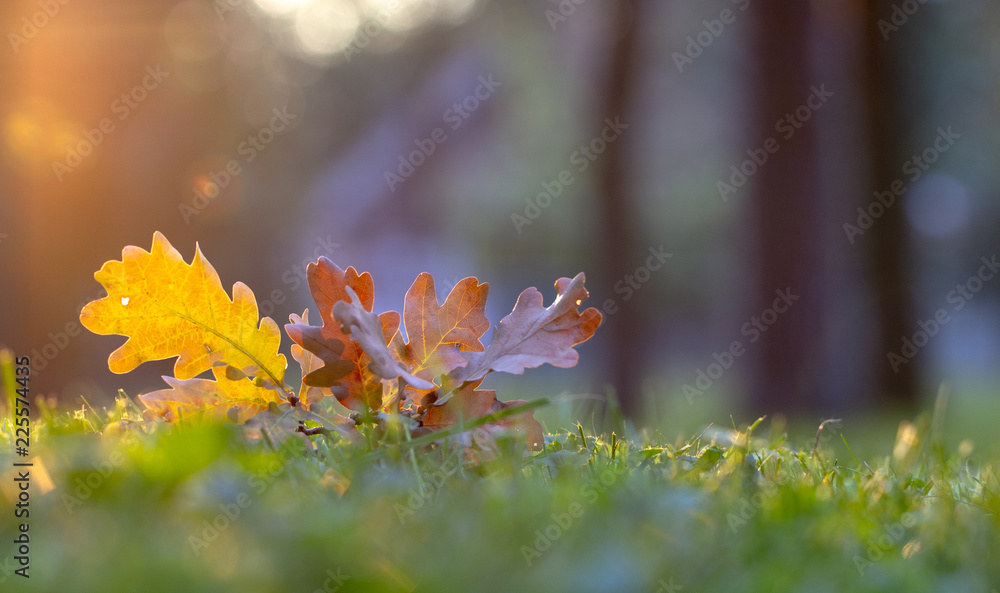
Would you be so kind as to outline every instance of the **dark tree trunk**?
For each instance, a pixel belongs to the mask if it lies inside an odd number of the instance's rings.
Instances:
[[[609,144],[606,151],[598,162],[599,213],[603,232],[602,250],[597,259],[603,263],[606,286],[612,286],[630,272],[631,258],[636,256],[631,214],[632,196],[628,181],[627,136]],[[629,124],[628,109],[634,86],[638,30],[643,1],[639,0],[623,0],[615,3],[612,48],[605,81],[604,97],[597,130],[603,128],[605,118],[620,117],[624,123]],[[610,377],[625,415],[634,418],[639,414],[642,399],[640,391],[642,369],[641,358],[642,333],[639,326],[639,308],[636,302],[619,303],[619,310],[605,321],[611,344]]]
[[[810,32],[813,16],[810,3],[797,0],[776,0],[755,5],[749,12],[754,18],[753,46],[755,51],[755,120],[747,146],[760,149],[770,137],[781,147],[749,179],[754,188],[751,213],[755,244],[756,283],[752,316],[761,317],[766,331],[760,330],[755,342],[752,336],[743,339],[753,366],[750,407],[753,413],[796,412],[814,407],[826,398],[824,380],[825,295],[822,286],[823,272],[820,193],[817,140],[819,111],[807,121],[788,122],[795,133],[787,134],[788,127],[776,123],[803,106],[821,81],[814,80],[810,66]],[[786,290],[798,297],[790,306],[780,302],[779,308],[788,310],[774,315],[766,313],[775,303],[777,292]],[[739,160],[749,157],[744,151]]]
[[[866,25],[863,82],[867,111],[871,191],[886,191],[894,181],[900,178],[902,164],[907,158],[900,143],[906,138],[899,64],[897,59],[903,39],[885,39],[877,24],[879,19],[889,18],[893,3],[888,0],[866,0],[864,20]],[[914,311],[909,292],[906,256],[907,235],[901,197],[896,197],[897,203],[890,206],[866,234],[855,239],[868,255],[871,283],[874,288],[878,322],[879,352],[898,351],[900,338],[913,332]],[[917,397],[917,380],[914,364],[898,365],[898,372],[893,370],[883,355],[876,364],[878,396],[884,404],[913,405]],[[867,207],[873,198],[873,193],[867,193],[861,201],[860,206]]]

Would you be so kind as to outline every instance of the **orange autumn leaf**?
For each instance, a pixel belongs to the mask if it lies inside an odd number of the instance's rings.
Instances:
[[[468,277],[456,284],[443,303],[439,305],[432,274],[422,273],[416,279],[406,293],[403,312],[403,321],[408,340],[405,345],[397,344],[398,355],[403,362],[411,367],[410,372],[429,381],[467,363],[460,351],[481,352],[484,348],[480,339],[491,326],[485,315],[485,307],[489,289],[488,284],[480,284],[476,278]]]
[[[423,418],[422,425],[435,430],[466,422],[526,403],[523,399],[506,402],[497,401],[496,390],[478,390],[481,380],[463,384],[446,403],[428,407]],[[544,432],[542,426],[533,416],[533,410],[491,422],[485,426],[511,431],[524,439],[529,449],[538,450],[544,446]]]
[[[435,388],[435,384],[411,375],[391,354],[386,342],[392,338],[385,333],[385,327],[378,316],[364,308],[351,288],[347,286],[346,290],[351,297],[351,302],[343,301],[337,302],[333,307],[332,312],[335,319],[340,322],[342,331],[351,335],[352,339],[362,348],[369,358],[367,368],[376,375],[384,379],[394,380],[401,379],[411,386],[423,390],[431,390]]]
[[[303,384],[329,389],[344,406],[357,411],[381,407],[383,388],[380,378],[367,369],[369,358],[364,351],[342,328],[340,322],[332,316],[335,303],[352,301],[346,287],[354,291],[363,310],[371,312],[374,301],[373,277],[367,273],[360,274],[352,267],[343,270],[327,258],[322,257],[307,266],[307,276],[309,287],[320,314],[322,326],[314,326],[304,323],[290,323],[285,326],[286,332],[294,342],[323,361],[323,366],[303,376]],[[398,312],[387,312],[379,316],[386,344],[390,343],[398,330],[400,319]]]
[[[372,275],[366,273],[360,274],[352,267],[342,270],[327,258],[322,257],[307,266],[307,278],[309,287],[321,318],[321,326],[313,326],[302,323],[286,324],[286,331],[295,342],[324,361],[324,366],[303,378],[306,384],[323,387],[329,387],[356,370],[361,351],[341,329],[340,324],[332,317],[332,308],[337,302],[350,299],[345,287],[351,286],[367,310],[371,310],[374,299]]]
[[[520,374],[526,369],[548,363],[562,368],[577,364],[576,345],[589,339],[601,322],[601,314],[594,308],[578,311],[587,294],[583,273],[556,281],[557,298],[546,308],[540,293],[532,287],[522,292],[512,312],[499,323],[487,348],[480,340],[491,326],[484,313],[489,286],[471,277],[460,281],[441,304],[431,274],[420,274],[406,293],[402,316],[391,311],[375,315],[372,275],[349,268],[343,270],[324,257],[307,267],[308,282],[322,322],[317,326],[310,325],[308,314],[291,315],[285,329],[293,341],[292,354],[303,372],[297,399],[283,382],[287,359],[277,351],[281,341],[276,324],[269,318],[260,319],[254,295],[245,284],[235,283],[231,298],[222,286],[218,274],[197,247],[193,261],[187,264],[161,233],[155,233],[150,252],[131,246],[124,248],[121,261],[108,261],[94,276],[107,290],[108,296],[88,304],[81,313],[82,324],[95,333],[124,335],[128,340],[109,357],[109,367],[118,374],[130,371],[146,361],[175,357],[175,377],[164,377],[170,387],[139,396],[153,414],[172,420],[201,416],[224,417],[240,423],[284,400],[308,410],[329,393],[335,395],[342,404],[363,414],[335,420],[334,424],[380,423],[385,415],[368,413],[393,405],[390,412],[410,417],[419,429],[432,431],[478,419],[486,423],[472,430],[478,440],[495,445],[495,435],[512,431],[523,437],[531,449],[544,446],[542,427],[529,412],[498,419],[494,416],[522,402],[499,402],[494,391],[478,389],[486,374],[496,371]],[[302,428],[308,435],[324,433],[329,426]],[[214,379],[196,377],[211,368]],[[406,340],[400,332],[401,322],[405,324]]]
[[[278,351],[280,336],[277,324],[270,318],[259,319],[257,304],[252,291],[243,283],[234,283],[232,299],[227,294],[216,271],[196,246],[194,259],[189,265],[161,233],[155,232],[150,252],[134,246],[123,249],[122,261],[107,261],[95,275],[109,295],[86,305],[80,315],[81,323],[92,332],[104,335],[114,334],[127,336],[128,340],[109,357],[109,368],[116,373],[127,373],[147,361],[177,357],[174,367],[175,378],[182,380],[189,379],[219,364],[235,367],[245,374],[281,387],[287,360]]]

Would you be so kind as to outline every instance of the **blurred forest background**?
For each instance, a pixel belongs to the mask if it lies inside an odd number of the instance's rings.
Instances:
[[[488,316],[497,323],[524,287],[537,285],[551,301],[554,279],[586,271],[592,306],[605,310],[606,321],[574,370],[542,369],[494,382],[502,398],[552,396],[600,400],[613,388],[626,412],[638,421],[681,409],[820,415],[922,405],[946,382],[956,400],[995,401],[1000,353],[1000,279],[991,283],[1000,217],[1000,4],[986,0],[141,0],[7,0],[0,5],[0,124],[0,342],[34,359],[36,388],[76,403],[80,394],[99,402],[121,386],[131,394],[161,387],[173,361],[152,362],[123,377],[107,372],[106,357],[123,339],[90,335],[77,323],[81,304],[104,295],[92,274],[128,244],[149,248],[153,231],[161,230],[189,261],[197,241],[228,287],[240,279],[254,289],[263,312],[279,322],[313,304],[302,279],[304,264],[320,255],[374,274],[377,310],[401,310],[404,291],[421,270],[435,274],[441,299],[456,281],[471,274],[491,284]]]

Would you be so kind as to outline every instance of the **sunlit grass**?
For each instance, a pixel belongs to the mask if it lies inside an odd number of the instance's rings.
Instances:
[[[44,460],[56,489],[32,497],[32,578],[6,577],[21,591],[324,591],[433,591],[667,591],[774,591],[990,591],[1000,580],[995,554],[1000,550],[998,464],[967,447],[950,448],[941,437],[940,424],[929,411],[895,429],[882,427],[890,442],[880,455],[856,459],[844,425],[829,424],[795,444],[787,440],[787,426],[769,421],[705,428],[687,435],[657,431],[636,432],[620,424],[600,433],[578,424],[548,435],[545,451],[526,455],[515,441],[501,441],[503,456],[477,459],[465,447],[445,446],[419,450],[384,443],[375,458],[368,441],[352,444],[335,435],[276,443],[256,429],[229,424],[171,425],[147,420],[132,400],[121,396],[111,408],[99,409],[83,404],[72,412],[36,414],[32,452]],[[11,513],[5,513],[0,523],[6,534],[16,527]],[[8,441],[0,458],[7,468],[13,459]],[[5,419],[0,440],[10,441],[12,425]]]

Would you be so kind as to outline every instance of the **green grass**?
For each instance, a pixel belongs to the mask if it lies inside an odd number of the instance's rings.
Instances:
[[[322,435],[276,444],[260,438],[259,430],[231,425],[174,426],[146,421],[126,398],[110,409],[57,414],[35,404],[32,451],[52,480],[51,489],[44,493],[41,466],[32,469],[30,580],[10,574],[17,523],[11,511],[12,475],[4,474],[0,548],[0,591],[94,591],[289,592],[338,591],[712,592],[967,591],[988,593],[1000,587],[1000,465],[966,445],[951,447],[942,407],[896,429],[883,427],[888,446],[881,456],[855,460],[849,452],[851,425],[826,425],[813,455],[814,432],[796,443],[787,442],[785,425],[767,420],[739,428],[714,426],[680,438],[635,432],[623,424],[603,435],[576,425],[548,436],[546,450],[523,457],[515,441],[500,440],[502,455],[474,464],[467,449],[456,445],[425,449],[391,444],[376,448]],[[6,472],[14,461],[11,423],[3,421],[0,463]]]

